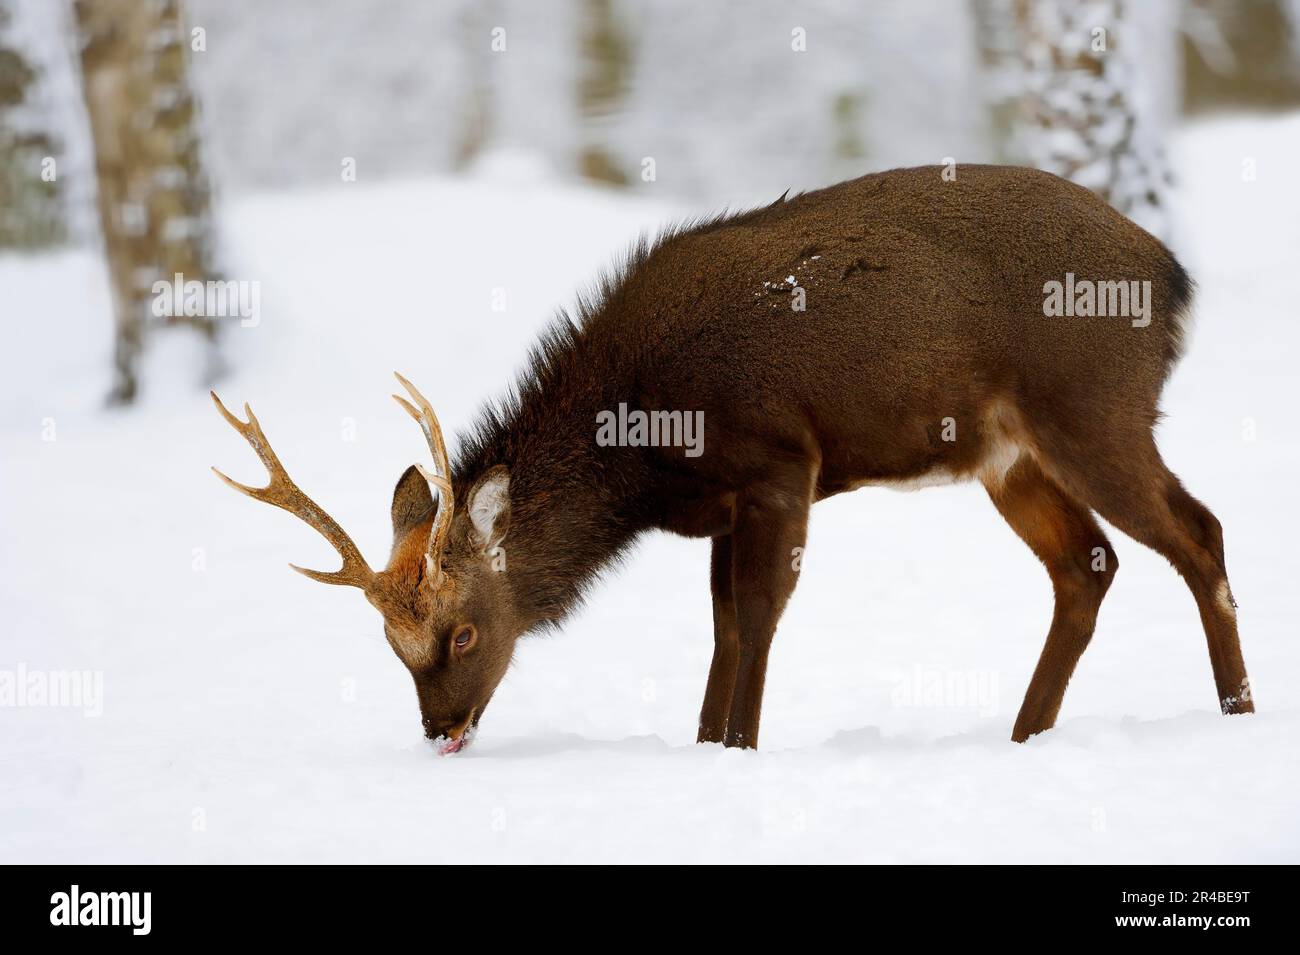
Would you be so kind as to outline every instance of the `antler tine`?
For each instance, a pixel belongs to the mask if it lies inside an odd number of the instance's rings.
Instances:
[[[355,586],[365,589],[373,582],[374,574],[355,544],[332,517],[301,491],[289,476],[265,436],[249,404],[244,405],[247,422],[242,421],[225,407],[215,392],[209,392],[215,405],[223,417],[251,446],[267,469],[270,479],[267,487],[255,488],[234,481],[214,467],[213,472],[230,487],[256,500],[271,504],[295,515],[319,532],[339,553],[343,561],[341,569],[335,572],[323,572],[289,565],[295,570],[317,581],[330,584]]]
[[[394,398],[420,426],[426,437],[433,459],[434,470],[431,472],[422,465],[416,463],[416,468],[430,485],[438,490],[438,506],[426,553],[426,562],[429,572],[426,578],[436,587],[443,581],[442,557],[454,510],[454,496],[451,481],[450,465],[440,425],[431,405],[413,384],[399,373],[393,373],[414,400],[415,405],[395,393]]]
[[[426,424],[423,415],[401,396],[395,394],[391,396],[422,426],[435,459],[435,467],[443,467],[436,460],[438,455],[437,442],[441,437],[440,430],[434,438],[435,432]],[[441,490],[445,489],[450,492],[450,483],[445,477],[438,473],[429,471],[422,465],[417,463],[415,466],[426,479]],[[435,420],[434,428],[438,427]]]

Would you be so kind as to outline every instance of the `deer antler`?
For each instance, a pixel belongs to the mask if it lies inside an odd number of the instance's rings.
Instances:
[[[248,421],[244,422],[228,411],[214,392],[210,392],[216,406],[228,423],[248,441],[270,474],[270,482],[265,488],[253,488],[234,481],[214,467],[213,472],[230,487],[252,498],[281,508],[297,516],[324,536],[343,558],[342,568],[335,572],[323,572],[290,565],[294,570],[322,583],[353,586],[366,590],[373,583],[375,575],[352,540],[330,516],[301,491],[289,476],[271,447],[249,405],[244,406]]]
[[[435,591],[443,582],[442,557],[454,510],[454,497],[450,477],[450,465],[440,425],[430,404],[414,385],[399,373],[393,373],[415,401],[416,407],[399,395],[393,394],[394,398],[420,426],[425,435],[433,458],[434,473],[417,463],[415,466],[433,490],[438,491],[438,505],[425,557],[427,573],[426,579]]]

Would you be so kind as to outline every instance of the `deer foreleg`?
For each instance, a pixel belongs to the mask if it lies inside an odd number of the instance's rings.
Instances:
[[[779,619],[794,588],[806,532],[808,511],[812,501],[816,468],[791,470],[739,495],[731,547],[738,644],[736,675],[724,740],[727,747],[756,748],[768,651]]]
[[[713,538],[711,565],[711,584],[713,603],[715,647],[699,722],[698,742],[723,742],[735,684],[739,650],[739,636],[733,588],[732,553],[732,538],[727,535]]]

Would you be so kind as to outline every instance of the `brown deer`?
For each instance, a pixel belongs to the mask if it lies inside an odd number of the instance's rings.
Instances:
[[[715,643],[697,739],[755,747],[769,646],[796,579],[812,503],[864,485],[912,486],[978,479],[1003,517],[1046,566],[1055,591],[1055,613],[1011,736],[1017,742],[1051,727],[1117,567],[1116,556],[1093,513],[1168,558],[1190,587],[1201,615],[1222,712],[1253,712],[1218,520],[1166,469],[1152,436],[1159,395],[1182,347],[1192,282],[1165,246],[1083,188],[1045,173],[1021,168],[966,166],[949,182],[935,166],[875,174],[748,212],[692,223],[638,246],[571,322],[564,313],[542,338],[515,389],[464,437],[453,468],[433,409],[404,378],[411,401],[397,399],[424,430],[434,467],[412,466],[399,478],[392,500],[393,547],[386,569],[374,572],[342,529],[289,479],[250,410],[246,424],[216,404],[259,454],[272,477],[265,489],[231,486],[301,517],[329,540],[344,558],[339,572],[301,571],[320,582],[358,586],[383,616],[386,639],[414,677],[425,732],[446,752],[460,749],[480,721],[523,633],[558,624],[634,537],[653,528],[710,540]],[[1106,310],[1131,291],[1133,319]],[[682,424],[704,424],[691,447]]]

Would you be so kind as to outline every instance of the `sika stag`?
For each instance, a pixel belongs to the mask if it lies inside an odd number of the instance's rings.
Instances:
[[[1253,712],[1218,521],[1164,465],[1152,435],[1159,395],[1183,344],[1192,282],[1165,246],[1085,189],[1041,171],[965,165],[951,182],[936,167],[894,170],[680,228],[639,246],[573,322],[564,316],[542,337],[516,387],[463,438],[453,467],[430,403],[403,378],[410,400],[397,399],[425,431],[433,469],[414,464],[399,478],[392,502],[393,547],[386,568],[372,571],[347,534],[286,475],[250,410],[246,424],[218,405],[272,473],[268,488],[233,487],[296,514],[323,534],[343,555],[341,571],[301,571],[320,582],[358,586],[383,616],[386,639],[415,680],[425,732],[445,751],[460,750],[482,717],[522,634],[561,622],[604,568],[639,534],[656,529],[711,539],[715,647],[699,724],[699,740],[755,747],[769,646],[796,579],[811,505],[863,485],[913,486],[979,480],[1000,513],[1046,566],[1055,590],[1055,614],[1011,737],[1019,742],[1052,726],[1118,563],[1094,513],[1168,558],[1190,587],[1199,609],[1223,713]]]

